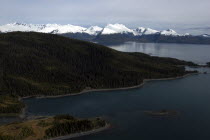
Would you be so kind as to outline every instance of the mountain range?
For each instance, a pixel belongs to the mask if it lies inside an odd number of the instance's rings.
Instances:
[[[95,35],[95,36],[100,34],[104,35],[115,34],[127,34],[129,33],[134,35],[135,36],[147,35],[156,34],[167,35],[180,36],[189,35],[188,33],[183,35],[176,33],[177,32],[171,29],[160,31],[155,30],[153,29],[141,27],[139,27],[135,29],[130,29],[125,26],[126,25],[120,24],[109,24],[103,28],[102,28],[98,26],[92,26],[88,28],[67,24],[68,25],[50,24],[32,24],[18,23],[16,22],[14,23],[3,25],[0,26],[0,31],[5,33],[6,32],[12,32],[16,31],[29,32],[31,31],[45,33],[61,34],[68,33],[85,33],[91,35]]]
[[[69,24],[65,25],[55,24],[31,24],[19,23],[14,23],[2,25],[0,27],[0,32],[3,33],[20,31],[23,32],[35,32],[46,33],[57,34],[72,38],[74,38],[89,41],[103,43],[101,44],[110,43],[122,43],[126,41],[150,42],[163,43],[181,43],[204,44],[210,44],[210,35],[206,34],[194,36],[189,34],[190,33],[183,34],[179,34],[175,31],[173,29],[169,29],[160,31],[149,28],[139,27],[135,29],[131,29],[122,24],[109,24],[102,28],[103,27],[96,26],[92,26],[88,28],[73,25]]]

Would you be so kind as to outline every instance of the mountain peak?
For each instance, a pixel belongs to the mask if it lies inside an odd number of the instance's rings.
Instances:
[[[179,35],[177,32],[171,29],[169,29],[161,31],[161,35],[172,35],[176,36]]]
[[[155,34],[159,33],[159,31],[149,28],[146,28],[143,33],[145,35]]]
[[[104,29],[98,26],[92,26],[88,28],[85,30],[85,33],[92,35],[96,35],[100,33],[100,32]]]
[[[109,24],[103,29],[102,34],[115,34],[122,33],[120,34],[125,33],[133,33],[133,31],[125,26],[126,25],[115,23],[117,24]]]

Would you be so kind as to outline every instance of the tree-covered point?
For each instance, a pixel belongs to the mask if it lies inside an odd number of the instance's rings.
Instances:
[[[207,62],[207,66],[209,66],[210,68],[210,62]]]
[[[195,65],[192,63],[175,59],[154,57],[141,53],[130,53],[120,52],[101,45],[72,39],[56,35],[30,32],[26,33],[22,32],[14,32],[12,33],[0,34],[0,93],[9,93],[21,96],[54,95],[60,95],[80,92],[86,89],[93,89],[116,88],[126,87],[138,85],[142,83],[143,79],[158,78],[165,78],[181,76],[187,73],[182,65]]]
[[[17,96],[15,95],[0,95],[0,116],[15,116],[19,114],[20,112],[21,114],[22,109],[25,105],[20,101],[19,100]]]
[[[57,116],[31,120],[20,122],[13,123],[5,125],[0,126],[0,140],[45,140],[56,137],[70,135],[76,133],[85,132],[98,129],[106,126],[107,124],[105,121],[99,118],[89,119],[80,119],[73,117],[69,115],[59,115]]]

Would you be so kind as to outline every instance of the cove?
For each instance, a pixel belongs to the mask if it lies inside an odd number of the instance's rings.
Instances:
[[[209,130],[210,132],[210,89],[209,84],[210,78],[210,74],[201,74],[190,76],[180,79],[163,81],[155,81],[149,82],[140,88],[127,90],[111,91],[91,92],[75,96],[64,97],[47,99],[48,98],[39,99],[33,98],[23,100],[28,105],[27,114],[28,116],[37,115],[51,115],[68,113],[81,118],[101,116],[113,125],[111,128],[105,131],[87,136],[81,137],[75,139],[96,140],[108,140],[106,139],[114,140],[119,139],[124,140],[133,139],[152,140],[157,139],[166,140],[170,139],[175,140],[179,139],[183,140],[190,139],[203,139],[210,138]],[[180,112],[180,115],[173,117],[152,117],[144,114],[144,111],[151,110],[160,110],[162,109],[176,110]]]

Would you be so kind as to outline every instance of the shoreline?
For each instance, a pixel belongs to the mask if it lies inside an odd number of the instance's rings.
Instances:
[[[61,136],[53,138],[47,139],[50,140],[63,140],[70,139],[78,137],[80,137],[93,134],[106,130],[110,128],[111,126],[111,125],[107,123],[104,127],[102,127],[95,129],[84,132],[81,132],[68,135],[64,136]]]
[[[80,95],[86,93],[93,92],[108,91],[112,91],[123,90],[139,88],[143,86],[148,82],[155,81],[163,81],[179,79],[187,77],[192,75],[196,75],[200,73],[189,73],[182,76],[168,78],[152,79],[144,79],[142,83],[138,85],[129,87],[118,88],[102,89],[98,89],[84,90],[78,93],[68,94],[64,95],[52,96],[33,96],[20,98],[20,100],[26,99],[29,98],[56,98],[70,96],[75,96]],[[48,139],[49,140],[64,140],[73,138],[80,137],[84,136],[89,135],[103,131],[110,128],[111,126],[111,125],[107,123],[105,126],[100,128],[91,130],[89,131],[77,133],[64,136],[57,137]],[[17,117],[21,118],[19,119],[23,119],[27,118],[26,113],[27,106],[25,106],[22,110],[22,111]]]
[[[184,78],[192,75],[196,75],[200,73],[189,73],[187,74],[186,74],[182,76],[167,78],[151,79],[144,79],[142,83],[138,85],[134,86],[127,87],[115,88],[98,89],[83,90],[83,91],[76,93],[67,94],[63,95],[47,96],[38,95],[36,96],[32,96],[22,97],[21,100],[23,99],[34,98],[40,99],[47,98],[45,99],[52,98],[57,98],[69,96],[75,96],[91,92],[109,91],[113,91],[122,90],[134,89],[139,88],[146,84],[148,82],[155,81],[159,81],[174,80]]]
[[[115,88],[100,89],[96,89],[84,90],[78,93],[67,94],[63,95],[47,96],[43,96],[39,95],[35,96],[19,97],[19,100],[22,100],[32,98],[41,99],[45,98],[47,99],[54,98],[58,98],[70,96],[76,96],[91,92],[109,91],[125,90],[134,89],[142,87],[148,82],[155,81],[159,81],[174,80],[184,78],[192,75],[196,75],[200,73],[189,73],[187,74],[186,74],[182,76],[167,78],[151,79],[144,79],[142,83],[138,85],[129,87]],[[18,118],[23,119],[27,117],[26,115],[27,105],[25,105],[25,106],[22,110],[21,112],[11,116],[12,117],[20,117]],[[2,115],[5,117],[9,117],[6,115],[6,116]]]

